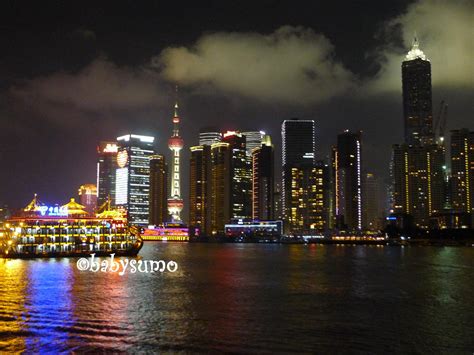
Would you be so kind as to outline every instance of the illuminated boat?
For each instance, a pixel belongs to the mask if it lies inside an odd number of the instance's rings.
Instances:
[[[165,241],[188,242],[189,240],[189,229],[184,225],[180,223],[166,223],[162,226],[150,226],[143,231],[141,238],[145,241]]]
[[[98,256],[108,256],[113,253],[117,256],[132,256],[137,255],[143,244],[138,228],[128,226],[126,217],[119,211],[110,210],[110,205],[100,213],[92,216],[85,211],[83,206],[72,200],[67,204],[62,206],[47,206],[39,202],[36,195],[30,204],[19,213],[6,221],[0,234],[0,256],[7,258],[67,257],[74,256],[83,256],[87,257],[94,253]]]

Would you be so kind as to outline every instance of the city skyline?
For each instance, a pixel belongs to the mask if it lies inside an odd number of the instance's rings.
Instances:
[[[151,0],[81,1],[6,0],[0,6],[0,145],[0,353],[13,353],[289,353],[395,353],[472,353],[474,242],[474,0],[323,1],[289,0],[175,2]]]
[[[392,144],[403,141],[400,65],[410,48],[416,31],[422,51],[430,59],[433,75],[433,119],[436,119],[440,100],[449,103],[447,129],[472,128],[472,108],[469,102],[473,86],[472,75],[460,75],[459,71],[469,72],[472,68],[463,64],[470,47],[466,39],[466,22],[463,14],[469,12],[469,4],[462,2],[442,4],[425,1],[399,3],[389,11],[374,1],[367,15],[355,6],[354,12],[375,19],[350,41],[330,27],[324,17],[337,11],[334,5],[315,5],[318,11],[314,22],[303,14],[281,15],[258,24],[252,16],[238,30],[233,27],[235,20],[227,10],[209,34],[204,25],[191,33],[187,31],[152,44],[157,35],[140,28],[125,41],[141,36],[145,48],[128,51],[127,57],[117,51],[118,47],[104,42],[104,36],[117,39],[109,30],[97,24],[87,23],[69,13],[69,26],[57,19],[51,22],[64,30],[64,48],[70,47],[77,56],[73,58],[52,57],[50,36],[55,32],[51,27],[45,27],[44,37],[38,38],[42,46],[37,55],[50,62],[48,66],[5,59],[3,69],[5,73],[0,102],[1,142],[0,159],[11,168],[0,175],[0,202],[15,207],[21,207],[35,191],[49,201],[65,200],[83,183],[96,181],[95,164],[97,142],[132,132],[156,137],[158,152],[164,154],[171,129],[170,117],[175,83],[180,84],[181,112],[185,120],[182,125],[183,137],[187,147],[198,144],[198,132],[201,127],[215,126],[221,133],[230,130],[263,130],[273,137],[275,146],[275,162],[279,167],[281,147],[278,137],[281,122],[292,117],[316,120],[318,160],[330,156],[335,135],[346,129],[353,131],[362,130],[364,138],[363,152],[365,165],[382,179],[388,180]],[[310,85],[303,93],[307,80],[288,80],[288,98],[264,85],[268,94],[262,95],[250,87],[246,96],[237,82],[225,88],[217,78],[209,78],[210,86],[204,87],[194,78],[191,66],[189,79],[178,77],[171,62],[160,62],[170,70],[161,71],[148,66],[152,58],[163,61],[170,56],[186,67],[189,58],[176,56],[175,47],[182,46],[186,54],[193,48],[203,61],[211,60],[204,56],[202,45],[222,46],[227,43],[231,52],[235,43],[249,42],[268,50],[259,54],[272,70],[272,59],[280,63],[285,60],[263,45],[271,40],[282,51],[290,44],[332,57],[336,66],[351,79],[358,77],[356,85],[343,92],[328,86],[331,97],[324,97]],[[458,25],[447,28],[440,35],[436,19],[442,11],[455,17]],[[310,55],[310,69],[316,74],[328,63]],[[11,54],[23,58],[18,51],[29,42],[27,37],[20,36],[17,46],[13,46]],[[16,15],[5,19],[8,28],[14,30],[21,18]],[[382,34],[393,22],[402,28],[393,32],[393,39]],[[389,64],[383,65],[367,52],[386,56]],[[152,20],[138,9],[129,16],[145,16],[144,27]],[[32,159],[30,142],[37,142],[34,152],[42,158]],[[283,3],[273,11],[283,14],[289,5]],[[361,20],[349,18],[345,28],[349,29]],[[189,160],[189,149],[183,149],[183,163]],[[183,182],[183,196],[189,195],[186,178]],[[346,88],[344,77],[336,76],[336,82]],[[255,58],[255,47],[249,47],[249,58]],[[119,24],[115,20],[107,20],[112,29]],[[188,164],[183,164],[183,175],[188,176]],[[231,63],[239,74],[242,70],[241,65]],[[379,86],[383,77],[388,80],[386,87]],[[298,69],[300,64],[289,61],[293,69]],[[223,56],[222,64],[229,65],[227,57]],[[447,40],[454,37],[459,38],[454,44]],[[193,16],[185,10],[182,18]],[[150,9],[150,16],[157,14],[156,9]],[[168,33],[166,22],[161,33]],[[123,8],[112,9],[119,15]],[[196,13],[206,19],[208,14]],[[252,72],[259,69],[246,66]],[[258,5],[255,12],[263,11]],[[28,28],[24,33],[32,35]]]

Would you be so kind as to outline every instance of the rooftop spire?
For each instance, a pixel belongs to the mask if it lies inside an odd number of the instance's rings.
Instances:
[[[178,102],[178,85],[176,85],[175,88],[175,98],[174,113],[174,117],[178,117],[178,107],[179,109]]]
[[[414,38],[412,43],[412,47],[410,51],[408,53],[405,58],[407,60],[413,60],[417,59],[428,60],[422,50],[419,49],[419,44],[418,39],[415,32]]]

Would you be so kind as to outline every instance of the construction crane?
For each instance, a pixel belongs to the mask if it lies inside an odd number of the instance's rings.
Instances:
[[[436,142],[441,145],[444,145],[445,133],[447,117],[447,112],[448,106],[443,99],[440,104],[440,107],[435,121],[434,132],[433,132],[435,136]]]

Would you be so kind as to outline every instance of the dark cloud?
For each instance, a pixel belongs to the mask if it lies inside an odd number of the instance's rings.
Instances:
[[[256,99],[265,102],[281,102],[294,105],[303,104],[313,104],[347,92],[355,84],[355,76],[335,59],[334,47],[326,37],[308,28],[285,26],[270,34],[225,32],[203,35],[191,48],[181,47],[165,49],[156,61],[161,67],[165,78],[186,85],[210,85],[222,93],[239,95]]]
[[[49,76],[32,79],[24,82],[11,88],[10,93],[13,97],[30,105],[38,104],[53,107],[66,106],[73,110],[85,111],[97,113],[123,110],[140,109],[156,105],[162,101],[159,92],[156,77],[152,72],[139,68],[137,69],[117,66],[104,58],[99,58],[77,73],[58,72]]]

